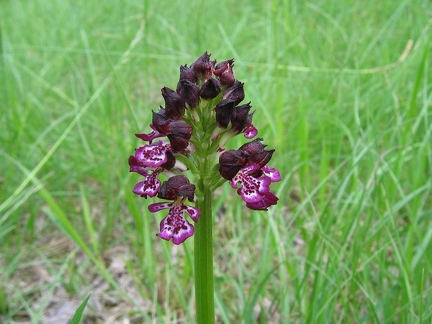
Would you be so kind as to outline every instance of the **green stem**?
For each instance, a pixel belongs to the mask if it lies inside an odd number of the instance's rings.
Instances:
[[[198,324],[210,324],[215,323],[214,308],[214,294],[213,271],[213,251],[212,228],[212,193],[208,185],[205,184],[203,180],[206,168],[204,167],[201,171],[202,191],[203,195],[198,198],[196,205],[201,212],[199,220],[195,226],[194,240],[195,244],[194,258],[195,276],[196,314]]]

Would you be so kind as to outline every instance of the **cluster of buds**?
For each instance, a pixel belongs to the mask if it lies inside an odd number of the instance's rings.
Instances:
[[[175,91],[166,87],[160,89],[166,105],[153,112],[151,127],[152,131],[148,134],[136,134],[136,136],[149,143],[136,149],[135,154],[129,157],[130,170],[143,176],[144,180],[135,185],[133,192],[145,198],[156,196],[171,202],[160,202],[149,205],[150,212],[157,212],[164,209],[169,209],[168,215],[161,221],[159,237],[166,240],[172,239],[174,244],[179,244],[194,234],[194,227],[185,219],[184,212],[196,223],[202,213],[195,207],[185,204],[186,200],[193,202],[204,190],[190,183],[184,172],[189,171],[202,186],[210,186],[212,191],[228,179],[250,209],[259,210],[267,210],[269,206],[277,204],[278,199],[269,189],[270,184],[281,180],[279,172],[267,165],[275,150],[266,150],[261,138],[244,144],[237,150],[225,150],[225,145],[230,138],[241,133],[249,140],[259,133],[252,123],[251,103],[241,104],[245,97],[243,83],[235,79],[233,71],[233,59],[216,64],[206,52],[189,67],[185,65],[180,67],[180,77]],[[209,165],[208,160],[218,156],[219,161],[212,170],[205,167]],[[162,183],[158,177],[162,174],[168,179]]]

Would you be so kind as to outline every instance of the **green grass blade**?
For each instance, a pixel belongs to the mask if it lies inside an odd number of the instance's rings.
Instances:
[[[86,307],[88,301],[91,295],[92,294],[89,294],[80,305],[77,309],[74,315],[70,321],[69,324],[77,324],[81,323],[83,313]]]

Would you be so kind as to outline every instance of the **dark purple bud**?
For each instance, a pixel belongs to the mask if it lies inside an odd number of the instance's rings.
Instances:
[[[243,86],[245,85],[237,80],[233,83],[233,85],[226,89],[223,93],[222,99],[230,99],[234,100],[235,104],[238,105],[245,97],[244,89]]]
[[[222,86],[230,86],[234,84],[235,80],[234,74],[232,68],[233,70],[234,64],[234,59],[229,59],[231,60],[224,61],[216,65],[215,69],[213,73],[217,76]]]
[[[199,79],[204,80],[208,79],[212,75],[214,67],[215,61],[210,61],[210,56],[211,55],[206,52],[192,64],[191,67]]]
[[[172,149],[177,152],[184,150],[189,145],[189,141],[191,137],[193,128],[190,125],[180,121],[172,121],[170,124],[171,131],[167,136],[170,141]]]
[[[199,95],[200,91],[197,85],[194,83],[186,79],[185,79],[178,81],[177,88],[177,92],[190,108],[192,109],[196,108],[199,104],[200,99]]]
[[[237,107],[233,109],[231,117],[232,128],[233,132],[237,133],[238,134],[243,131],[247,123],[249,115],[249,112],[251,108],[250,103],[249,103]]]
[[[160,133],[164,134],[165,135],[171,132],[170,124],[171,120],[165,115],[165,109],[161,108],[158,113],[153,111],[152,124],[153,128]]]
[[[211,77],[204,82],[201,88],[200,93],[201,98],[208,100],[215,98],[221,91],[221,86],[220,82],[216,79],[212,77]]]
[[[174,120],[178,120],[179,119],[184,115],[185,111],[185,103],[181,96],[176,92],[169,88],[165,87],[161,89],[162,95],[165,101],[165,115],[169,118]]]
[[[161,165],[164,169],[169,170],[170,170],[174,167],[176,163],[176,159],[173,152],[171,150],[167,150],[166,153],[167,161],[163,164]]]
[[[185,66],[180,66],[180,76],[179,80],[187,80],[193,83],[197,83],[198,81],[198,79],[194,71],[189,67],[186,66],[188,65],[183,65]]]
[[[171,147],[174,152],[178,152],[184,150],[189,144],[193,128],[188,124],[184,122],[170,119],[164,114],[166,110],[162,108],[159,112],[153,112],[152,127],[158,132],[168,137]]]
[[[158,197],[162,199],[175,200],[179,197],[187,197],[189,201],[193,201],[194,197],[195,185],[189,183],[188,178],[182,175],[178,175],[170,178],[162,184],[160,188],[158,193]]]
[[[189,144],[189,140],[181,136],[174,135],[172,134],[167,135],[173,150],[176,152],[180,152],[186,149]]]
[[[230,99],[226,99],[221,101],[217,104],[215,108],[216,116],[216,120],[220,128],[226,128],[230,122],[230,118],[232,114],[235,104],[234,100]]]
[[[221,176],[225,179],[230,180],[237,174],[247,161],[248,155],[247,153],[239,150],[229,150],[222,153],[219,158],[219,172]]]
[[[267,145],[262,144],[261,141],[264,139],[260,138],[255,139],[255,140],[245,144],[240,147],[239,150],[246,152],[249,156],[248,160],[248,164],[254,164],[254,163],[258,164],[261,168],[265,166],[270,160],[275,150],[266,150],[264,149]]]

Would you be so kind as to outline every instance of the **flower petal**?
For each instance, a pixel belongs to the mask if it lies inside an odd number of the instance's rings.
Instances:
[[[237,188],[237,184],[242,183],[241,179],[242,181],[243,174],[247,174],[247,173],[252,171],[259,170],[260,168],[258,164],[252,164],[242,169],[234,176],[230,182],[231,185],[234,189]]]
[[[152,142],[155,138],[164,137],[165,135],[161,133],[156,130],[153,130],[151,133],[147,134],[135,134],[135,136],[145,141],[148,141],[149,143],[153,143]]]
[[[160,233],[156,234],[163,239],[168,240],[172,239],[173,243],[177,245],[183,243],[186,239],[194,234],[194,228],[183,216],[183,205],[174,205],[170,210],[167,216],[161,221],[160,226]]]
[[[278,170],[267,165],[265,165],[261,170],[264,174],[265,175],[271,179],[271,182],[277,182],[281,180],[281,176],[279,171]]]
[[[169,148],[169,144],[163,141],[159,141],[159,143],[154,145],[146,145],[138,148],[135,153],[135,156],[138,161],[139,162],[146,166],[155,167],[163,165],[167,160],[167,153],[166,153]]]
[[[269,177],[265,177],[255,178],[247,173],[255,170],[260,167],[256,163],[243,169],[232,179],[231,184],[235,189],[240,182],[241,186],[237,191],[244,201],[248,203],[251,203],[259,201],[262,199],[262,195],[267,193],[270,191],[269,186],[271,182]]]
[[[153,197],[156,196],[161,185],[161,182],[152,174],[143,181],[136,184],[133,190],[134,193],[143,197],[147,198],[147,196]]]
[[[197,222],[199,217],[201,213],[199,209],[191,206],[185,205],[183,205],[183,208],[186,213],[190,216],[193,221]]]
[[[161,210],[171,208],[173,204],[172,202],[168,203],[169,202],[158,202],[160,203],[155,203],[148,206],[149,211],[153,213],[157,212]]]
[[[145,166],[144,166],[140,163],[138,161],[135,156],[130,156],[128,160],[128,161],[130,168],[130,172],[135,172],[146,177],[147,176],[149,172],[149,168]]]
[[[254,210],[268,210],[268,207],[272,205],[276,205],[278,200],[279,200],[277,196],[270,192],[269,192],[262,196],[261,195],[261,200],[255,202],[249,203],[246,204],[247,207]]]

